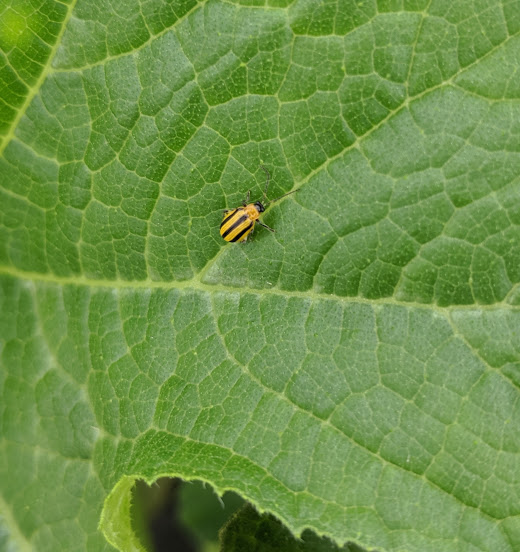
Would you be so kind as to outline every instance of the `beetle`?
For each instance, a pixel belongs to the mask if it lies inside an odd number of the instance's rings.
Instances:
[[[260,214],[264,212],[267,206],[289,195],[298,191],[298,189],[287,193],[265,204],[260,201],[249,203],[250,195],[250,190],[248,191],[246,201],[242,203],[242,206],[234,209],[224,211],[224,217],[220,225],[220,234],[225,241],[232,242],[245,242],[253,230],[256,222],[271,232],[276,231],[260,221],[259,220]],[[267,191],[270,179],[270,174],[266,167],[260,165],[266,174],[266,182],[263,197],[263,201],[267,200]]]

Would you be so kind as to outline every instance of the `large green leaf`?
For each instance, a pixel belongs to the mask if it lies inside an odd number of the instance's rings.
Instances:
[[[141,548],[129,516],[132,482],[171,474],[210,482],[220,493],[230,488],[282,520],[296,536],[307,527],[342,544],[347,541],[384,551],[516,551],[520,549],[520,6],[519,0],[294,0],[224,2],[108,0],[8,0],[0,6],[0,128],[3,138],[0,162],[0,352],[1,356],[0,547],[12,550],[89,550]],[[217,233],[222,209],[240,204],[249,188],[260,198],[263,182],[262,162],[272,171],[271,198],[301,186],[300,192],[271,207],[263,218],[277,233],[259,228],[246,246],[226,244]]]

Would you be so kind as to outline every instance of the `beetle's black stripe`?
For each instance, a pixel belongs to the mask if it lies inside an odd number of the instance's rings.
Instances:
[[[237,211],[237,209],[234,209],[227,214],[221,223],[220,227],[222,228],[222,226],[226,223],[234,216]]]
[[[254,223],[255,222],[251,221],[250,224],[237,234],[233,239],[232,239],[228,241],[233,242],[240,241],[241,237],[249,231],[250,231]]]
[[[243,214],[245,215],[240,216],[230,227],[226,229],[226,231],[221,234],[224,239],[227,235],[228,235],[234,230],[238,227],[245,223],[245,222],[249,220],[249,216],[247,214]]]

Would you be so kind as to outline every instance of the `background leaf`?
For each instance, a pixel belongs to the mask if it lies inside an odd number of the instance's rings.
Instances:
[[[318,537],[310,531],[305,531],[298,540],[274,517],[266,514],[262,515],[258,514],[250,504],[246,504],[229,522],[222,531],[222,552],[229,552],[244,550],[274,552],[358,552],[362,550],[355,545],[348,544],[340,549],[327,539]]]
[[[136,542],[128,515],[134,478],[152,481],[163,475],[208,481],[220,492],[230,488],[283,521],[296,536],[308,528],[341,544],[348,541],[379,550],[514,552],[520,548],[519,282],[520,278],[519,2],[462,0],[297,1],[179,2],[11,0],[0,8],[0,136],[0,236],[1,542],[7,549],[102,550],[113,544],[127,550]],[[249,188],[259,198],[263,184],[262,162],[272,171],[271,198],[300,186],[301,191],[269,209],[263,220],[277,231],[272,235],[260,228],[246,247],[224,244],[217,232],[222,209],[240,204]]]

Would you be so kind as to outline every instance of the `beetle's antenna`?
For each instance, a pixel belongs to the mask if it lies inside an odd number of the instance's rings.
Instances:
[[[267,191],[270,179],[270,174],[268,170],[264,165],[260,165],[263,170],[266,174],[266,182],[265,186],[264,195],[263,196],[266,201],[267,199]],[[281,196],[277,198],[267,202],[265,206],[269,205],[269,204],[277,201],[289,195],[298,191],[300,189],[296,189]]]
[[[266,201],[267,199],[267,191],[270,179],[270,174],[266,167],[263,165],[261,165],[261,167],[266,174],[266,182],[263,196]]]
[[[275,202],[279,200],[300,190],[300,188],[297,189],[292,191],[291,191],[281,196],[270,201],[266,204],[266,207],[271,203]]]

